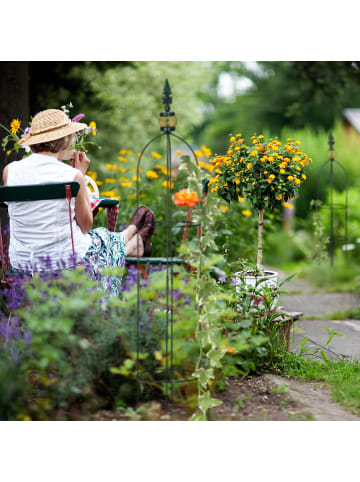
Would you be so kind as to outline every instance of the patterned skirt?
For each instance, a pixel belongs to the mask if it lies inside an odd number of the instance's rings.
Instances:
[[[119,295],[122,276],[108,276],[100,272],[102,268],[119,268],[125,266],[125,240],[123,235],[118,232],[112,232],[103,227],[92,229],[89,234],[93,240],[85,256],[84,261],[93,279],[100,281],[105,292],[111,296],[115,296]]]

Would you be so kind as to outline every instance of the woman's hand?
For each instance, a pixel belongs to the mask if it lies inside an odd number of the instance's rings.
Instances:
[[[85,176],[90,163],[89,159],[84,152],[74,152],[73,162],[73,167],[80,170]]]

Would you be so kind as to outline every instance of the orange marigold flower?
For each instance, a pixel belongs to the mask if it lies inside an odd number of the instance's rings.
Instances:
[[[198,196],[196,192],[190,192],[189,193],[187,189],[183,189],[174,194],[174,203],[178,206],[187,206],[191,207],[196,205],[197,203],[198,205],[199,200]]]

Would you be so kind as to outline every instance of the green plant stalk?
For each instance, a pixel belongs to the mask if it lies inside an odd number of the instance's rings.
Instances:
[[[262,241],[263,227],[263,223],[264,209],[259,210],[258,230],[258,238],[257,257],[257,267],[261,270],[263,252],[262,254]]]

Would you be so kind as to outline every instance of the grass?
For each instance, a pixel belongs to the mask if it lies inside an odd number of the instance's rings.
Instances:
[[[289,274],[297,273],[294,280],[305,281],[314,286],[313,293],[318,292],[323,292],[332,293],[337,292],[360,293],[360,271],[358,265],[347,264],[343,259],[335,260],[332,268],[329,261],[320,264],[312,263],[305,261],[289,262],[277,267]],[[286,290],[286,283],[284,287]]]
[[[280,370],[285,375],[307,381],[320,381],[324,382],[329,386],[333,400],[346,407],[356,414],[360,415],[360,362],[356,361],[339,360],[323,362],[313,361],[296,355],[292,353],[287,353],[284,358]]]

